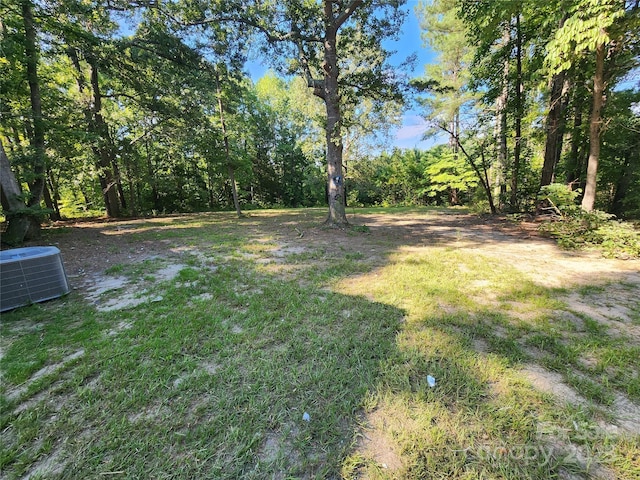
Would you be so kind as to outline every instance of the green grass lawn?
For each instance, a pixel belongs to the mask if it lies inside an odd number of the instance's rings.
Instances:
[[[94,226],[114,252],[157,244],[173,254],[104,265],[103,278],[123,278],[124,284],[91,303],[80,288],[64,298],[2,314],[0,464],[1,478],[194,478],[233,479],[342,478],[532,478],[640,478],[640,435],[633,420],[620,423],[620,405],[627,404],[627,413],[640,411],[640,361],[638,284],[594,277],[585,284],[548,288],[510,262],[464,241],[463,235],[479,228],[469,216],[448,235],[429,237],[429,227],[465,212],[421,209],[356,211],[354,222],[368,226],[343,231],[320,228],[324,210],[255,211],[242,220],[225,213],[132,221]],[[604,301],[625,305],[626,319],[601,319],[589,310],[578,310],[569,298],[588,304]],[[64,243],[82,232],[69,228],[48,237],[68,256]],[[100,309],[125,294],[141,300],[128,308]],[[555,381],[555,390],[537,384],[536,371]],[[168,279],[159,273],[172,264],[180,265],[176,274]],[[427,375],[435,377],[436,386],[428,386]]]

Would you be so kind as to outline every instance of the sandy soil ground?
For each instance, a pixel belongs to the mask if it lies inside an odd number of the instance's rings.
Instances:
[[[605,259],[598,252],[568,252],[557,247],[554,241],[540,236],[535,222],[514,223],[501,217],[483,217],[453,212],[441,212],[432,214],[372,214],[351,216],[351,223],[368,226],[369,234],[355,237],[348,232],[318,227],[316,217],[312,221],[293,215],[287,217],[252,215],[242,231],[249,241],[258,243],[267,238],[278,246],[261,253],[256,260],[286,274],[287,256],[321,248],[325,251],[352,249],[362,253],[373,265],[383,265],[388,254],[399,249],[420,251],[438,244],[451,244],[474,255],[494,257],[522,271],[530,280],[547,287],[569,288],[597,284],[598,290],[586,297],[577,293],[568,294],[564,300],[572,311],[581,313],[607,325],[609,332],[618,333],[640,346],[640,326],[637,317],[640,306],[640,260]],[[131,299],[141,296],[120,296],[116,303],[98,303],[102,292],[125,285],[127,279],[104,275],[110,265],[133,264],[160,257],[167,266],[157,274],[162,279],[172,278],[182,268],[185,255],[197,255],[207,245],[192,245],[186,242],[165,240],[160,234],[158,240],[136,240],[132,233],[153,227],[153,220],[140,220],[67,222],[54,227],[65,228],[67,232],[50,236],[51,243],[60,247],[71,286],[100,308],[115,309],[132,306]],[[535,364],[524,366],[523,371],[536,388],[556,395],[560,401],[580,404],[587,401],[563,381],[562,376]],[[613,421],[602,427],[612,433],[640,434],[640,406],[619,395],[611,407]],[[377,437],[373,427],[369,433],[379,445],[371,450],[371,445],[363,447],[372,455],[377,455],[381,464],[392,466],[400,462],[391,447]],[[369,423],[375,428],[376,421],[374,417]]]

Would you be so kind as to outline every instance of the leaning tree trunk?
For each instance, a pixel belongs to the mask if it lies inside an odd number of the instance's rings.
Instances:
[[[0,142],[0,194],[2,207],[8,219],[8,224],[7,229],[2,236],[2,242],[12,246],[20,245],[25,240],[38,237],[40,226],[39,221],[33,216],[26,214],[26,206],[23,200],[23,195],[19,184],[11,168],[2,144]]]
[[[588,211],[592,211],[594,207],[595,201],[597,178],[597,173],[600,151],[601,112],[604,102],[604,90],[605,86],[604,77],[604,67],[606,50],[603,42],[597,46],[596,53],[596,65],[593,88],[593,105],[590,119],[589,136],[589,157],[588,159],[585,192],[581,205],[583,210]]]
[[[461,151],[474,171],[486,195],[489,205],[491,213],[496,215],[497,209],[494,202],[492,193],[487,164],[484,151],[484,146],[481,145],[481,155],[482,171],[471,156],[466,150],[462,144],[458,135],[454,136],[452,131],[440,124],[440,129],[452,136],[455,140],[458,146],[459,151]]]

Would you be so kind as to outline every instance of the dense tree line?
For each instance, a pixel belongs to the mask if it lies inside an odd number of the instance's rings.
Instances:
[[[416,10],[422,21],[425,41],[440,55],[438,63],[425,71],[425,76],[413,82],[421,92],[425,115],[436,131],[448,133],[453,150],[459,152],[474,170],[491,209],[518,211],[532,208],[540,187],[556,182],[580,191],[582,209],[589,211],[598,208],[623,216],[637,216],[640,212],[640,162],[638,157],[639,83],[628,75],[638,70],[640,50],[640,3],[636,0],[556,0],[542,4],[534,0],[503,2],[488,0],[435,0],[420,3]]]
[[[329,202],[329,222],[345,224],[343,160],[346,148],[343,139],[357,131],[366,132],[366,117],[383,111],[400,99],[399,83],[389,75],[380,75],[390,54],[381,47],[380,40],[397,32],[401,16],[398,3],[375,5],[361,0],[310,2],[146,2],[54,0],[50,1],[14,0],[2,2],[0,23],[2,59],[0,145],[2,149],[2,207],[9,224],[2,241],[15,244],[36,233],[45,214],[57,219],[74,208],[104,210],[108,216],[233,208],[241,215],[241,206],[306,206]],[[263,52],[277,72],[254,85],[244,68],[249,53]]]
[[[446,135],[449,144],[427,151],[395,151],[377,156],[376,134],[398,119],[405,85],[388,63],[390,54],[380,41],[399,35],[403,1],[371,2],[364,0],[202,2],[93,0],[7,0],[0,5],[0,158],[3,213],[10,222],[2,240],[14,244],[36,233],[44,216],[57,219],[83,211],[103,211],[111,217],[215,209],[241,209],[253,207],[329,205],[329,222],[346,224],[345,204],[408,204],[484,202],[492,212],[534,209],[540,187],[556,182],[581,192],[582,209],[598,208],[629,217],[640,215],[639,106],[638,82],[628,75],[639,67],[639,0],[554,0],[541,5],[537,0],[432,0],[419,3],[415,9],[422,23],[425,43],[440,56],[413,85],[432,128],[428,134]],[[254,84],[244,69],[249,55],[268,57],[274,70]]]
[[[347,188],[348,202],[351,206],[392,205],[467,205],[481,201],[477,196],[478,181],[474,172],[464,158],[458,155],[447,145],[439,145],[427,151],[412,149],[405,150],[395,149],[390,153],[385,153],[377,157],[362,159],[352,162]]]

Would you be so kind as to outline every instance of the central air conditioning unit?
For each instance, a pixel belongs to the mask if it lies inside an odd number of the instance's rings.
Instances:
[[[33,303],[53,299],[69,293],[70,290],[59,249],[52,246],[28,247],[0,251],[0,311],[2,312]]]

